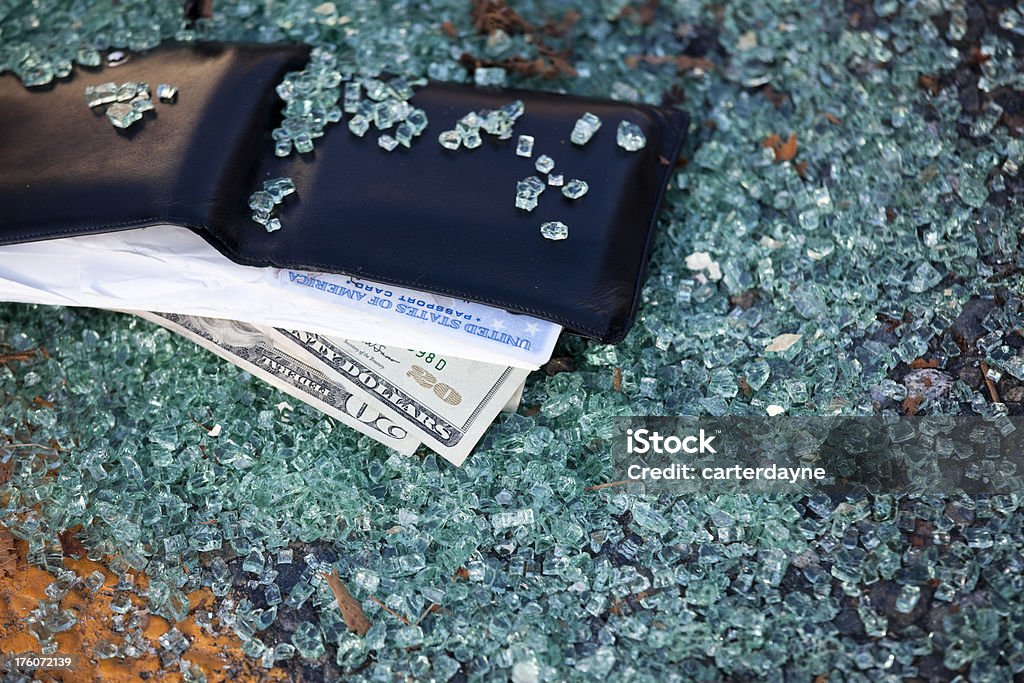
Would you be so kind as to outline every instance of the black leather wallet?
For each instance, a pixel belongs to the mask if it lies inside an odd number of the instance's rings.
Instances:
[[[69,79],[47,88],[26,89],[11,75],[0,76],[0,243],[25,241],[173,223],[194,229],[230,259],[246,265],[287,267],[336,272],[481,302],[556,322],[569,330],[605,342],[620,342],[632,324],[659,203],[686,133],[688,118],[682,111],[546,93],[432,83],[416,91],[410,103],[426,111],[430,123],[424,135],[390,153],[379,148],[374,128],[361,138],[350,133],[345,122],[329,126],[312,153],[276,158],[270,131],[280,122],[282,104],[273,89],[286,72],[302,68],[309,54],[304,46],[166,45],[114,67],[79,71]],[[129,129],[114,129],[102,114],[88,109],[83,88],[108,81],[176,84],[180,94],[175,104],[162,104]],[[452,151],[440,147],[436,137],[469,111],[496,108],[518,99],[526,106],[509,141],[486,136],[481,148]],[[565,178],[586,180],[590,192],[572,201],[550,186],[531,213],[515,208],[516,181],[537,173],[533,165],[540,154],[550,155]],[[264,179],[290,175],[298,188],[277,209],[284,228],[271,234],[251,219],[247,198]],[[604,122],[589,144],[577,147],[568,139],[578,117],[589,110]],[[641,151],[629,152],[616,145],[616,127],[623,120],[638,124],[648,139]],[[569,238],[554,242],[541,237],[540,224],[558,220],[569,226]],[[515,155],[516,138],[523,133],[536,138],[532,159]]]

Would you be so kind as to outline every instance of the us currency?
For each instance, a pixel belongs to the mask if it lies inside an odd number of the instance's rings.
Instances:
[[[419,435],[407,426],[404,419],[385,410],[353,389],[352,385],[311,366],[276,346],[264,330],[242,322],[167,313],[132,312],[137,315],[180,335],[223,358],[299,400],[304,402],[360,432],[406,455],[412,454],[420,444]]]
[[[519,406],[525,389],[525,378],[514,394],[509,399],[503,407],[501,411],[502,412],[512,413],[517,412]]]
[[[329,367],[336,377],[354,383],[366,401],[401,417],[403,425],[423,443],[456,465],[462,463],[500,411],[519,391],[529,370],[466,360],[442,354],[328,337],[306,332],[275,329],[270,332],[275,344],[290,354],[316,367]]]

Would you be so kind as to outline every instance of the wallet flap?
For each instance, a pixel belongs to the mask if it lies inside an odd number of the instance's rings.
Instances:
[[[250,189],[237,181],[237,168],[250,169],[265,150],[255,143],[279,116],[280,104],[273,89],[286,72],[303,67],[309,52],[306,46],[197,44],[187,46],[167,45],[131,58],[120,66],[97,69],[77,68],[70,78],[39,88],[25,88],[13,74],[0,74],[0,207],[0,243],[17,242],[166,223],[205,229],[217,203],[245,202]],[[149,82],[156,107],[130,128],[116,129],[100,109],[89,110],[84,88],[104,83]],[[160,82],[178,86],[181,95],[173,104],[158,102],[154,91]]]
[[[115,68],[81,74],[44,92],[26,89],[9,76],[0,78],[0,155],[7,169],[0,179],[0,243],[168,223],[192,227],[229,258],[243,264],[336,272],[485,303],[557,322],[569,330],[610,343],[623,339],[634,317],[658,206],[688,126],[687,115],[677,110],[539,92],[490,89],[436,82],[417,90],[409,103],[426,111],[430,123],[424,135],[390,153],[377,146],[378,130],[357,138],[344,122],[328,127],[312,153],[277,159],[270,132],[279,123],[281,106],[273,88],[285,72],[302,65],[306,49],[292,46],[202,46],[163,47]],[[152,118],[121,131],[86,107],[83,88],[106,81],[170,82],[180,86],[180,100],[174,104],[158,104]],[[518,99],[525,104],[511,140],[486,135],[479,149],[450,151],[438,145],[437,136],[468,112],[496,108]],[[516,182],[537,173],[534,164],[542,153],[554,158],[556,173],[588,182],[589,192],[576,200],[563,197],[560,187],[547,186],[533,212],[515,208]],[[264,179],[290,175],[298,188],[276,211],[285,227],[271,234],[251,219],[246,198]],[[600,118],[603,126],[585,146],[574,145],[569,138],[576,120],[588,110]],[[645,148],[631,153],[615,144],[620,120],[637,124],[648,138]],[[541,236],[541,223],[558,220],[568,225],[569,238],[555,242]],[[519,134],[535,137],[533,157],[519,157],[514,151]]]

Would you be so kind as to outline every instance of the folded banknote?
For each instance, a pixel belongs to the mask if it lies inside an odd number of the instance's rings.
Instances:
[[[423,444],[458,466],[464,461],[499,412],[517,406],[529,370],[472,361],[445,354],[389,347],[380,344],[325,337],[306,332],[261,328],[244,322],[165,313],[133,312],[139,316],[180,335],[350,427],[402,453],[410,454]]]

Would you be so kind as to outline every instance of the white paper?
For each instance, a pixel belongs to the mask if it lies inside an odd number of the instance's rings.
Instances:
[[[487,306],[353,278],[287,269],[246,267],[230,261],[192,231],[176,226],[155,226],[149,228],[0,246],[0,300],[43,304],[152,311],[228,319],[420,350],[436,350],[472,360],[535,369],[548,361],[562,327],[552,323]]]

